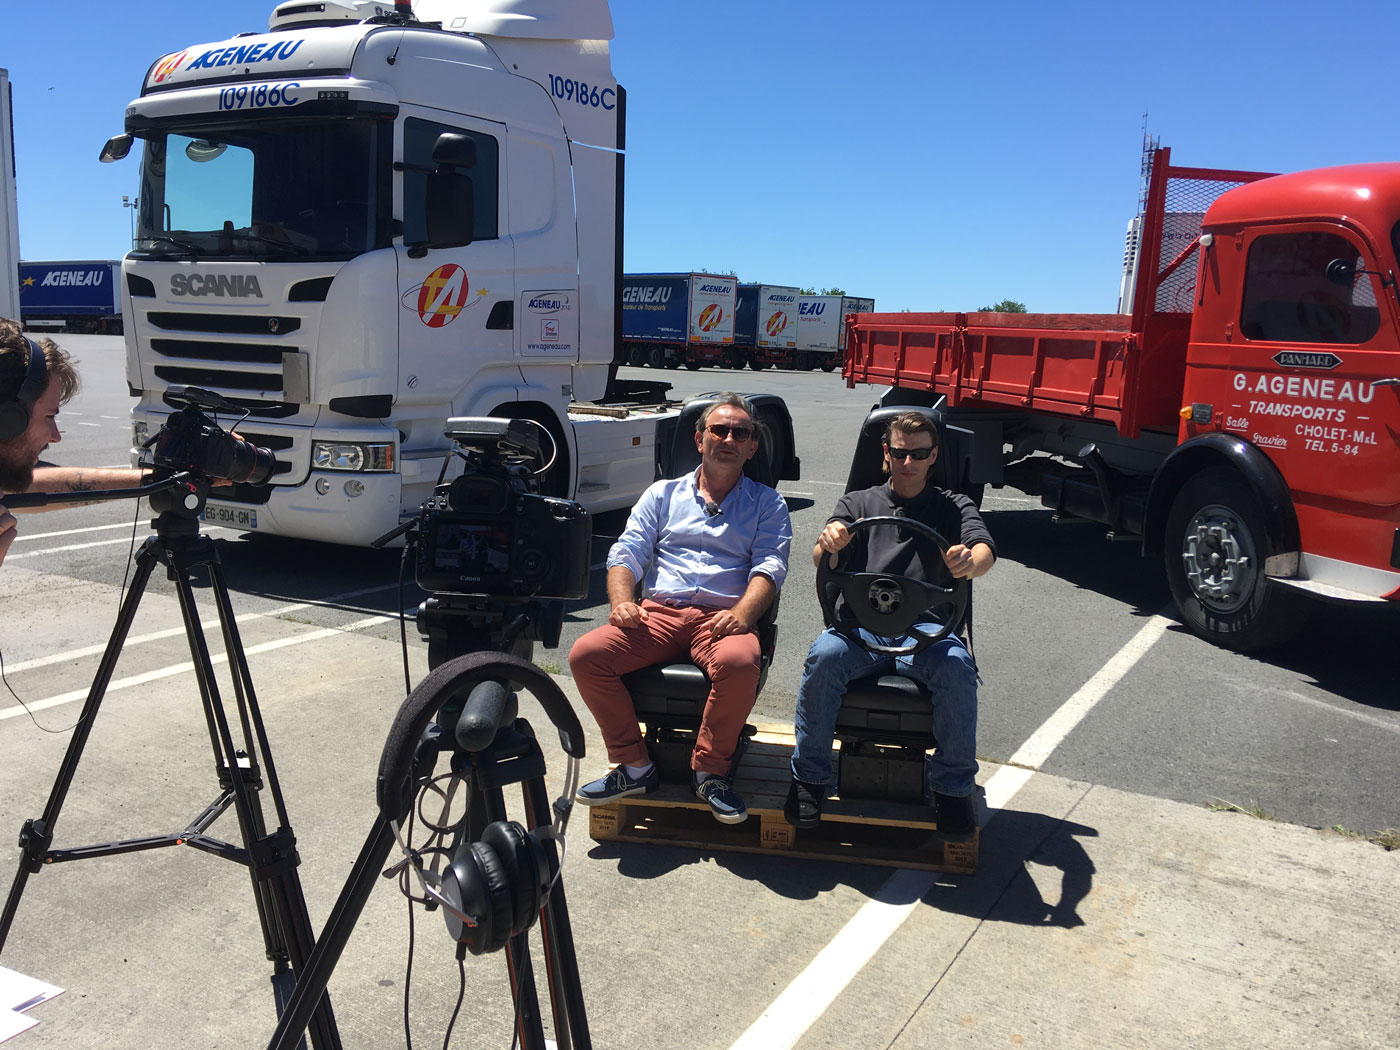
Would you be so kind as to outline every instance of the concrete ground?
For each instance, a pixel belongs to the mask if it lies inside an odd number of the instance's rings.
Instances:
[[[946,876],[792,858],[591,842],[585,813],[575,814],[564,874],[594,1045],[600,1048],[1046,1048],[1378,1048],[1399,1046],[1400,855],[1352,838],[987,763],[981,775],[988,801],[977,876]],[[183,848],[55,865],[30,878],[0,964],[68,989],[30,1012],[42,1023],[15,1038],[15,1047],[264,1047],[275,1019],[248,876],[239,866]],[[313,924],[320,930],[374,816],[374,779],[385,734],[403,693],[396,628],[385,621],[323,638],[311,671],[294,639],[318,628],[279,619],[248,622],[243,632],[303,862],[299,872]],[[56,847],[181,829],[215,794],[208,743],[189,673],[128,682],[108,695],[62,812]],[[344,1047],[401,1047],[410,908],[387,880],[379,881],[329,986]],[[24,713],[0,707],[0,825],[10,842],[23,820],[41,814],[69,737],[38,730]],[[440,1045],[458,992],[458,970],[440,918],[418,910],[409,1015],[414,1045]],[[465,1003],[451,1043],[457,1046],[510,1046],[511,1000],[502,956],[468,961]],[[92,663],[33,671],[23,695],[49,697],[86,687]],[[564,765],[542,713],[528,699],[523,709],[541,735],[555,791]],[[67,702],[35,713],[49,730],[71,725],[81,705]],[[149,630],[178,624],[171,601],[151,596]],[[584,712],[590,735],[585,777],[606,769],[603,750]],[[174,637],[155,663],[179,660],[184,638]],[[415,681],[424,673],[421,648],[413,652]],[[237,837],[229,816],[214,831]],[[571,680],[557,679],[581,711]]]

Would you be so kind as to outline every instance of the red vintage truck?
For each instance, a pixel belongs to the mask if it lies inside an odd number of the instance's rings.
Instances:
[[[1010,484],[1036,495],[1060,516],[1102,521],[1114,535],[1139,539],[1145,555],[1162,557],[1173,595],[1188,627],[1209,641],[1247,651],[1279,643],[1302,627],[1307,597],[1377,603],[1400,600],[1400,305],[1395,277],[1400,250],[1400,164],[1357,165],[1280,175],[1171,166],[1169,149],[1154,153],[1138,243],[1130,313],[1095,315],[952,313],[863,314],[849,318],[843,370],[847,381],[890,386],[881,403],[941,404],[948,430],[939,466],[943,485],[980,497],[984,485]]]

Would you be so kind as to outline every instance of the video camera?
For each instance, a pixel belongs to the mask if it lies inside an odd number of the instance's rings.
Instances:
[[[422,589],[446,595],[471,595],[502,599],[578,599],[588,595],[591,518],[578,502],[538,494],[539,477],[548,467],[538,468],[541,433],[549,433],[532,420],[458,416],[447,421],[443,432],[456,443],[467,464],[462,475],[437,489],[422,506],[418,522],[416,580]]]
[[[271,480],[277,464],[272,452],[235,436],[221,428],[202,411],[241,412],[239,408],[217,394],[197,388],[176,386],[169,389],[162,399],[175,410],[151,442],[155,466],[213,478],[254,485],[265,485]]]

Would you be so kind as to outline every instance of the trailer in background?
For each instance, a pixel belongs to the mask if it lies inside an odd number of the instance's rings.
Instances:
[[[732,351],[738,286],[734,277],[701,273],[623,274],[621,297],[622,321],[622,348],[625,362],[635,366],[676,367],[682,364],[691,369],[720,362],[725,351]]]
[[[797,339],[797,305],[800,291],[797,287],[760,284],[741,284],[738,289],[734,349],[731,365],[738,368],[747,363],[753,370],[760,370],[770,364],[789,364]]]
[[[90,334],[122,334],[122,302],[120,290],[121,261],[26,261],[19,264],[20,287],[19,310],[23,325],[30,329],[48,329]]]
[[[841,361],[846,339],[845,319],[849,314],[870,313],[874,311],[874,299],[837,295],[801,295],[798,302],[797,345],[792,352],[792,365],[801,370],[810,370],[817,366],[827,372],[833,371]]]

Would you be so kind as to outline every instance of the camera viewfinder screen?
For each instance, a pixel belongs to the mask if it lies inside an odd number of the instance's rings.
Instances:
[[[445,522],[438,526],[434,568],[477,577],[503,574],[509,572],[511,560],[511,533],[507,526],[496,524],[473,524]]]

